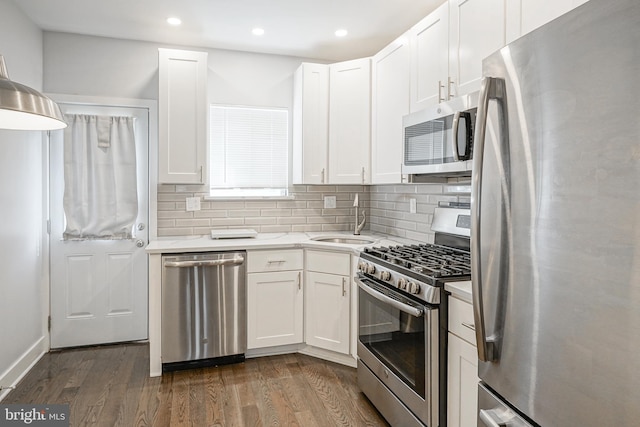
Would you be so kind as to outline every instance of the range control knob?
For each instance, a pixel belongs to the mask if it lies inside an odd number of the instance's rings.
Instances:
[[[375,265],[371,264],[368,264],[367,266],[366,273],[373,275],[376,271],[376,269]]]
[[[409,293],[414,294],[419,294],[420,292],[420,285],[415,283],[416,282],[409,282],[407,286],[407,289]]]
[[[407,282],[406,279],[401,277],[402,278],[397,279],[396,284],[397,288],[402,289],[400,290],[405,290],[407,286]]]
[[[362,272],[366,272],[367,263],[363,261],[360,261],[358,264],[358,271]]]
[[[391,273],[388,271],[380,271],[380,279],[384,281],[389,281],[391,278]]]

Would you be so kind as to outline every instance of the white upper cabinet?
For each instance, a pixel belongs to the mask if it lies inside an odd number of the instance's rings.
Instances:
[[[463,95],[480,89],[482,74],[482,60],[488,56],[506,45],[505,30],[506,23],[505,14],[506,2],[511,0],[450,0],[449,67],[451,80],[449,91],[450,97]]]
[[[207,53],[159,48],[159,182],[175,184],[205,184],[206,175],[207,109]]]
[[[507,4],[507,43],[536,29],[586,2],[588,0],[510,0]]]
[[[408,32],[411,43],[411,113],[439,103],[480,89],[483,59],[506,44],[505,31],[505,5],[508,0],[449,0],[417,24]]]
[[[408,32],[410,41],[411,56],[410,63],[410,108],[411,112],[417,111],[429,106],[437,104],[447,99],[449,68],[449,5],[445,3],[417,24]]]
[[[371,62],[369,57],[330,65],[329,128],[329,184],[367,184],[371,182],[370,158],[371,80]]]
[[[329,66],[323,64],[303,63],[297,70],[294,77],[294,106],[293,137],[293,184],[323,184],[327,182],[328,154],[329,104]]]
[[[389,45],[372,58],[372,129],[371,142],[372,150],[371,167],[372,171],[371,184],[401,183],[401,172],[403,133],[402,120],[403,116],[409,113],[410,96],[409,49],[408,38],[404,37]]]

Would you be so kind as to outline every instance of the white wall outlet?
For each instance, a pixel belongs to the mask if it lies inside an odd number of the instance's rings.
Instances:
[[[416,213],[417,211],[417,202],[415,198],[410,198],[409,201],[409,212],[412,213]]]
[[[336,196],[324,196],[324,208],[328,208],[326,209],[332,208],[336,208]]]
[[[186,211],[198,211],[201,209],[200,206],[200,198],[198,197],[187,197],[186,200]]]

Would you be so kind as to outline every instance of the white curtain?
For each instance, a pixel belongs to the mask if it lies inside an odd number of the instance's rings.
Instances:
[[[125,239],[132,238],[132,232],[138,212],[134,118],[126,117],[83,115],[66,115],[67,126],[64,136],[64,178],[65,186],[63,203],[66,222],[66,228],[63,235],[64,239]]]

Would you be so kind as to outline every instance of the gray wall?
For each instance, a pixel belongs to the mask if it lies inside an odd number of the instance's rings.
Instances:
[[[45,148],[42,132],[0,130],[0,348],[0,386],[8,386],[15,379],[9,369],[39,342],[46,344],[45,319],[48,312],[47,290],[48,286],[48,242],[44,227],[46,192]],[[0,53],[4,56],[11,79],[38,89],[42,88],[43,65],[42,60],[42,33],[11,1],[0,0]]]

